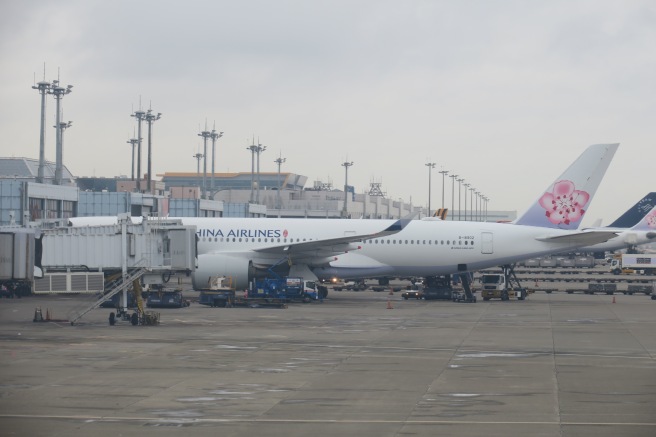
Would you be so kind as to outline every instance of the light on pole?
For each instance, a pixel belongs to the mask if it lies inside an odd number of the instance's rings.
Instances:
[[[471,186],[473,187],[469,188],[470,192],[470,220],[474,221],[473,220],[473,209],[474,207],[473,202],[473,198],[475,190],[475,187]]]
[[[458,175],[452,174],[449,176],[452,180],[452,199],[451,216],[453,221],[453,215],[455,211],[454,199],[455,191],[455,182],[457,179]]]
[[[261,146],[263,145],[259,144],[257,146],[257,184],[256,199],[256,203],[259,204],[260,202],[260,196],[259,198],[261,184],[260,181],[260,153],[266,150],[266,146]]]
[[[441,206],[443,210],[444,208],[444,202],[445,184],[445,177],[448,173],[448,171],[444,170],[442,170],[438,172],[442,174],[442,202]]]
[[[135,157],[136,147],[138,143],[138,139],[134,138],[131,139],[126,142],[132,146],[132,157],[131,176],[131,180],[134,181],[135,179]]]
[[[461,218],[461,209],[462,211],[461,204],[461,198],[462,198],[461,194],[461,190],[462,182],[466,181],[465,180],[464,178],[459,178],[461,179],[457,179],[457,180],[459,184],[459,195],[458,208],[458,219],[460,222]]]
[[[145,119],[148,125],[148,152],[147,175],[147,192],[151,194],[152,164],[152,124],[161,118],[162,113],[153,114],[151,109],[149,109],[146,114]]]
[[[136,187],[138,192],[141,192],[141,180],[142,176],[141,171],[141,155],[142,133],[141,131],[142,127],[142,122],[145,118],[146,112],[139,109],[139,110],[130,115],[137,120],[137,138],[138,142],[137,153],[137,180]]]
[[[203,138],[203,155],[204,159],[203,164],[202,192],[202,198],[205,199],[207,198],[207,155],[208,157],[207,150],[207,139],[211,137],[211,132],[207,130],[207,123],[204,130],[197,134],[199,136]]]
[[[279,158],[273,161],[277,164],[278,168],[278,190],[277,194],[278,206],[279,215],[282,208],[281,195],[280,190],[281,192],[281,166],[285,161],[286,163],[286,158],[282,158],[280,153]]]
[[[38,89],[41,96],[41,108],[40,131],[40,142],[39,163],[37,181],[39,183],[44,183],[45,177],[45,110],[46,104],[45,97],[50,91],[52,85],[44,80],[31,87],[34,89]]]
[[[56,163],[54,184],[58,185],[62,185],[63,157],[61,121],[61,100],[63,96],[69,94],[73,86],[69,84],[66,88],[59,86],[59,80],[54,80],[51,87],[48,91],[49,94],[53,94],[56,100]]]
[[[247,147],[246,149],[251,151],[251,162],[251,184],[250,203],[254,203],[254,196],[255,174],[255,154],[257,149],[257,145],[254,144],[254,137],[253,139],[253,144]]]
[[[348,168],[354,164],[351,160],[351,162],[348,162],[348,161],[341,164],[345,169],[345,176],[344,193],[345,199],[344,197],[343,213],[343,217],[346,218],[348,214],[347,204],[348,200]]]
[[[59,122],[59,125],[53,127],[58,127],[60,148],[63,152],[64,140],[64,133],[66,129],[71,127],[72,125],[72,121],[67,121],[69,122]],[[62,173],[61,169],[59,173],[60,175],[58,185],[62,184]]]
[[[210,135],[211,140],[212,138],[212,149],[211,176],[210,189],[211,193],[214,193],[215,187],[215,157],[216,141],[223,136],[223,132],[216,132],[214,125]]]
[[[472,185],[468,183],[464,183],[466,184],[463,184],[465,188],[464,191],[464,210],[463,212],[464,220],[467,221],[467,209],[468,193],[469,187]]]
[[[431,162],[425,164],[428,168],[428,173],[429,177],[428,184],[428,215],[430,218],[431,214],[431,190],[432,180],[431,182],[432,169],[435,168],[436,164],[437,163]]]
[[[203,154],[202,154],[199,152],[192,156],[197,160],[197,183],[200,189],[200,162],[202,158],[203,160]]]

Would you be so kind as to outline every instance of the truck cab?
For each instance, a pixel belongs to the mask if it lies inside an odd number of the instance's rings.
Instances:
[[[527,294],[526,288],[509,288],[508,283],[504,274],[483,274],[480,279],[481,285],[481,296],[485,302],[491,299],[496,298],[503,300],[509,300],[512,296],[520,300],[524,300]]]

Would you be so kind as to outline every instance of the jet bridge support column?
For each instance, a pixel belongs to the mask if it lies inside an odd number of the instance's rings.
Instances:
[[[127,256],[128,252],[127,243],[127,223],[130,217],[126,214],[118,216],[118,220],[121,226],[121,250],[122,248],[121,260],[122,266],[121,264],[122,271],[123,281],[126,281],[128,276],[127,265]],[[127,287],[123,290],[122,297],[122,313],[127,315],[128,307],[128,293]]]

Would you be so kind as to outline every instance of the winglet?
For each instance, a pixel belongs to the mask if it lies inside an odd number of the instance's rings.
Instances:
[[[412,220],[412,219],[405,218],[401,218],[380,233],[381,234],[383,235],[396,233],[404,229]]]
[[[620,144],[601,144],[589,146],[579,157],[560,177],[556,179],[524,214],[514,222],[515,224],[560,229],[575,229],[579,227],[582,219],[619,145]]]

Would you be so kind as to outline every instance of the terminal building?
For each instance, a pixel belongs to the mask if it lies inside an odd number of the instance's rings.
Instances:
[[[261,172],[255,175],[249,172],[205,174],[168,172],[161,175],[161,180],[135,180],[122,176],[112,178],[94,177],[75,177],[63,165],[61,185],[54,185],[54,164],[46,161],[43,182],[37,183],[39,160],[28,158],[0,158],[0,225],[25,225],[32,222],[73,217],[117,215],[127,213],[133,216],[186,217],[271,217],[396,219],[413,214],[418,218],[428,216],[427,208],[399,199],[388,199],[378,183],[372,183],[368,191],[359,193],[351,186],[344,191],[318,181],[307,187],[308,177],[294,173]],[[445,220],[506,221],[516,219],[516,211],[449,211]]]

